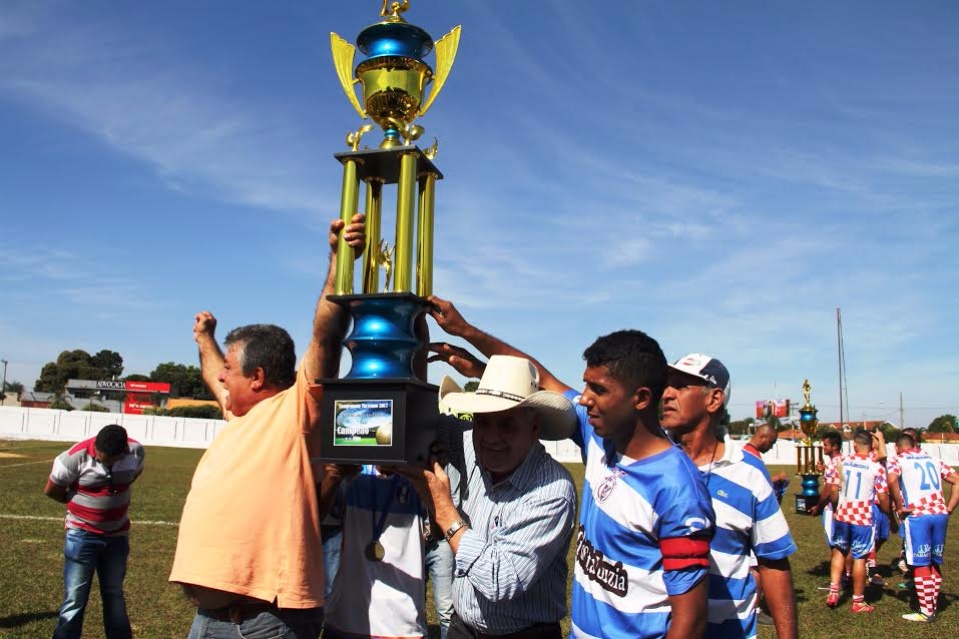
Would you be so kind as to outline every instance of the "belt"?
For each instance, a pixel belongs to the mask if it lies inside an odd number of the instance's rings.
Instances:
[[[279,610],[275,603],[259,602],[247,602],[245,603],[238,603],[215,609],[202,609],[203,614],[217,620],[237,624],[254,617],[264,612]]]
[[[451,625],[453,620],[457,620],[475,639],[539,639],[550,636],[561,637],[561,628],[559,622],[543,623],[537,623],[522,629],[504,634],[487,634],[479,631],[473,628],[468,625],[454,613],[451,620]]]

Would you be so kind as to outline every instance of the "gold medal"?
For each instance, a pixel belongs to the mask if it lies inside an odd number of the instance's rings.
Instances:
[[[370,561],[378,562],[383,560],[385,556],[385,550],[383,546],[378,540],[374,539],[367,546],[365,550],[366,558]]]

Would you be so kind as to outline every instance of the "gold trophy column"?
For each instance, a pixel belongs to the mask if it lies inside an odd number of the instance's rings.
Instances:
[[[382,180],[378,178],[367,178],[366,183],[366,240],[364,260],[363,294],[374,294],[379,292],[379,269],[382,197]]]
[[[416,170],[417,160],[419,155],[416,151],[402,154],[400,161],[400,169],[398,183],[395,243],[395,275],[393,292],[411,292],[412,286],[412,247],[414,222],[413,217],[413,212],[415,204]]]
[[[348,244],[345,238],[345,231],[340,231],[337,243],[337,264],[335,278],[335,292],[339,295],[351,294],[353,290],[353,283],[354,255],[353,250]],[[344,162],[344,169],[341,193],[340,218],[345,225],[349,224],[357,209],[358,187],[356,160],[350,159]]]
[[[416,294],[422,298],[426,298],[432,295],[432,269],[434,225],[434,210],[436,173],[428,172],[420,179],[419,204],[419,212],[417,225],[418,233],[417,270],[417,281]]]

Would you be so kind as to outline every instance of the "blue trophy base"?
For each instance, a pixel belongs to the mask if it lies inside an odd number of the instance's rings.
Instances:
[[[809,514],[812,507],[818,504],[820,498],[819,489],[819,474],[801,474],[802,481],[801,483],[802,489],[800,493],[795,495],[795,503],[796,513],[805,514]]]
[[[413,357],[422,345],[414,333],[414,322],[427,309],[428,301],[410,293],[383,293],[375,294],[331,296],[327,299],[348,308],[353,320],[353,330],[344,343],[353,358],[349,374],[340,379],[318,380],[324,387],[321,409],[319,457],[326,461],[340,463],[422,464],[428,460],[430,446],[434,441],[438,410],[438,388],[415,377],[412,370]]]

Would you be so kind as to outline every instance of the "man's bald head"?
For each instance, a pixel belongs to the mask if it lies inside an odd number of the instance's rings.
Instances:
[[[759,425],[749,443],[762,453],[768,452],[775,444],[778,439],[778,434],[775,428],[767,422]]]

